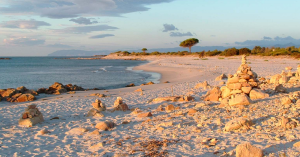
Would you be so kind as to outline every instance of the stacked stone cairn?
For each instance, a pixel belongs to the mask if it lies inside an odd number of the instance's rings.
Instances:
[[[29,105],[25,110],[25,112],[24,112],[19,120],[19,125],[23,125],[26,126],[31,127],[36,124],[44,121],[43,115],[42,114],[38,109],[36,106],[37,105]]]
[[[124,103],[121,97],[117,97],[117,100],[115,100],[114,105],[114,110],[117,111],[126,111],[130,110],[126,103]]]
[[[228,103],[230,106],[243,105],[247,105],[251,104],[251,99],[258,99],[268,97],[270,96],[257,88],[259,82],[257,78],[257,74],[256,73],[252,71],[250,66],[246,64],[247,62],[246,55],[243,55],[242,59],[242,63],[235,74],[233,75],[228,75],[228,80],[226,84],[227,85],[220,88],[219,87],[215,87],[210,91],[208,91],[204,99],[206,101],[221,101],[221,104],[225,105],[225,107]]]
[[[107,110],[106,109],[106,108],[105,104],[100,101],[101,100],[96,99],[94,103],[92,103],[93,108],[88,112],[87,117],[104,117],[104,114],[100,112]]]

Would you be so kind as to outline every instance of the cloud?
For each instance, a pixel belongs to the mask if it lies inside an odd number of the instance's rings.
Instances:
[[[90,39],[94,39],[103,38],[107,37],[114,36],[113,34],[100,34],[102,35],[91,36]]]
[[[211,37],[216,37],[216,35],[211,35]]]
[[[17,37],[19,38],[14,38],[4,39],[3,42],[7,45],[15,45],[28,46],[32,46],[41,45],[45,43],[45,40],[41,39],[30,38],[24,37]]]
[[[164,26],[163,24],[164,28],[163,32],[174,31],[174,30],[178,30],[178,28],[177,28],[172,24],[164,24]]]
[[[264,40],[273,40],[271,39],[273,38],[269,37],[264,36],[263,39]]]
[[[87,33],[97,31],[110,31],[118,29],[119,28],[111,26],[105,25],[98,25],[94,26],[90,26],[74,27],[70,27],[62,29],[57,29],[52,31],[59,33],[75,33],[73,34]]]
[[[1,23],[0,22],[0,27],[7,28],[12,28],[29,29],[37,29],[41,26],[52,26],[48,23],[43,21],[29,20],[18,20],[14,21],[5,21]]]
[[[80,17],[76,19],[72,19],[68,20],[79,24],[83,24],[87,25],[94,24],[98,23],[98,21],[90,21],[93,19],[89,18]]]
[[[48,47],[57,48],[71,48],[71,46],[57,43],[56,44],[52,44],[46,46]]]
[[[0,3],[0,14],[18,14],[22,13],[24,15],[36,15],[45,17],[58,19],[63,18],[71,18],[78,17],[83,15],[92,16],[121,16],[122,14],[135,12],[146,11],[150,9],[145,6],[153,4],[166,3],[174,1],[175,0],[141,0],[137,1],[133,0],[58,0],[24,0],[20,1],[10,0],[2,0]]]
[[[238,45],[249,46],[264,46],[268,47],[269,46],[273,46],[278,44],[282,45],[287,44],[294,44],[299,45],[300,43],[300,39],[295,39],[290,36],[286,37],[282,37],[276,36],[276,37],[272,39],[273,38],[267,37],[263,37],[263,40],[248,40],[241,42],[236,42],[234,43]]]
[[[178,37],[189,36],[193,36],[191,32],[184,33],[176,32],[171,32],[170,35],[172,37]]]

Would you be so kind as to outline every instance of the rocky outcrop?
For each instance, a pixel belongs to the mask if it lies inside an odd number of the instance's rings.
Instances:
[[[81,87],[76,85],[68,84],[64,86],[62,83],[61,83],[56,82],[47,89],[45,91],[46,94],[53,94],[58,95],[62,93],[65,93],[69,91],[83,91],[85,90]]]
[[[19,125],[29,126],[30,127],[36,124],[44,121],[42,113],[37,109],[39,108],[36,108],[36,105],[31,105],[27,107],[19,120]]]
[[[15,89],[10,88],[6,89],[1,89],[0,92],[0,97],[3,97],[3,100],[5,100],[9,102],[20,102],[33,101],[35,100],[35,96],[33,95],[39,95],[33,90],[28,90],[26,87],[22,86]]]

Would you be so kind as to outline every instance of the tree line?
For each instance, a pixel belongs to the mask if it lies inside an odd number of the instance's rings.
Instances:
[[[284,55],[288,55],[292,56],[296,58],[300,58],[300,46],[298,49],[294,46],[286,47],[287,48],[275,47],[267,47],[255,46],[252,50],[248,48],[242,48],[238,49],[234,47],[232,48],[225,49],[224,51],[219,50],[195,52],[191,52],[191,47],[199,43],[199,40],[195,38],[191,38],[185,40],[181,42],[179,46],[186,48],[189,48],[189,51],[168,52],[160,52],[156,51],[149,53],[146,52],[148,48],[144,48],[140,49],[144,52],[135,52],[121,51],[113,52],[118,55],[127,56],[132,56],[153,55],[177,55],[181,56],[190,55],[199,55],[200,59],[206,56],[217,56],[217,55],[222,56],[226,56],[245,55],[243,54],[250,55],[273,56]]]

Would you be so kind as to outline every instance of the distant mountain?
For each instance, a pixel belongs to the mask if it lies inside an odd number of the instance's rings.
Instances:
[[[48,54],[48,56],[86,56],[101,55],[109,54],[111,52],[106,50],[100,51],[91,51],[75,50],[58,50],[60,51],[56,51],[52,53]]]

